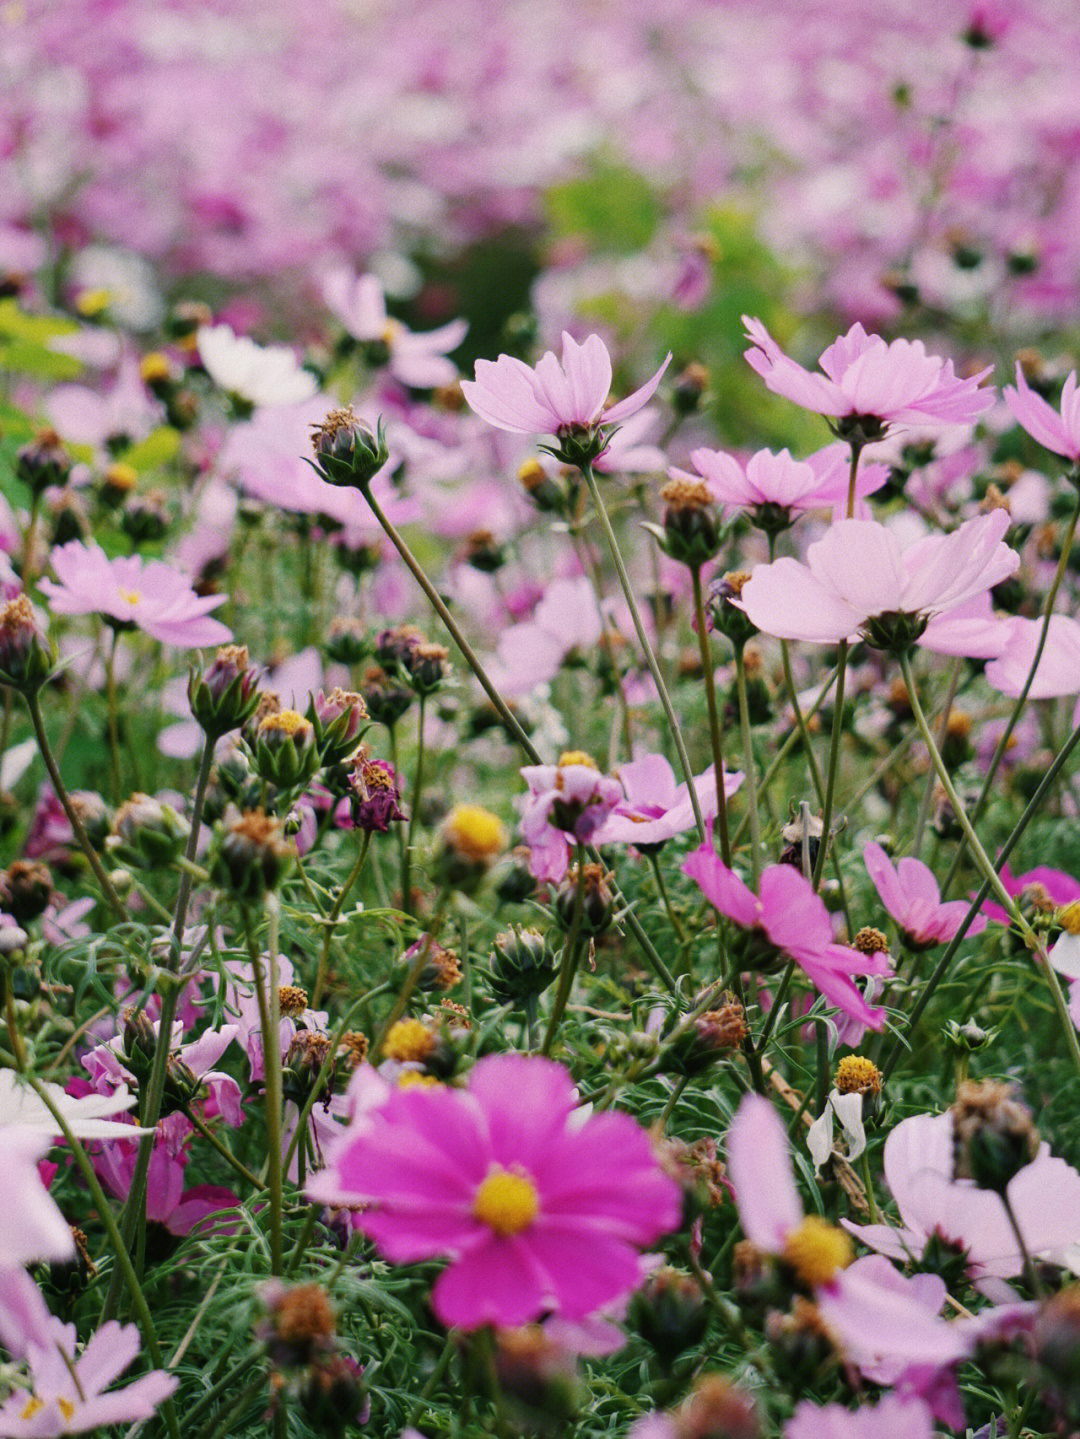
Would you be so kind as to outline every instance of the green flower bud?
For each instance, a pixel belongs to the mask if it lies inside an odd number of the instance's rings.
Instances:
[[[489,978],[492,991],[498,1003],[512,1003],[517,1007],[523,1007],[550,986],[558,971],[558,957],[547,936],[535,928],[503,931],[496,936],[490,962]]]
[[[0,682],[25,694],[35,694],[52,674],[56,664],[56,650],[38,623],[32,604],[24,593],[0,607]]]
[[[316,743],[313,723],[294,710],[280,710],[266,715],[260,722],[256,731],[253,757],[256,771],[262,779],[282,790],[300,787],[310,780],[320,765],[320,756]]]
[[[295,860],[295,847],[285,839],[280,820],[254,809],[218,825],[212,842],[209,868],[214,881],[239,901],[260,902],[268,891],[274,891]]]
[[[205,672],[193,667],[189,678],[188,697],[193,716],[211,741],[241,727],[254,712],[258,702],[258,671],[250,665],[248,651],[245,646],[227,645],[218,649],[212,664]]]
[[[110,847],[115,857],[128,866],[150,870],[164,869],[172,865],[184,849],[190,833],[189,823],[170,806],[144,793],[135,793],[117,809],[113,825],[114,838]]]
[[[372,431],[369,425],[357,417],[351,407],[331,411],[320,425],[313,426],[312,441],[316,457],[312,467],[331,485],[365,488],[390,457],[385,439],[383,420],[379,420],[376,431]]]

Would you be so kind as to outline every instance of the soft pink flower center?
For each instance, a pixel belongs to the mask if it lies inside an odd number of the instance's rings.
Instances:
[[[535,1220],[539,1211],[539,1196],[533,1183],[525,1174],[506,1170],[497,1165],[492,1167],[476,1194],[473,1205],[473,1215],[501,1236],[515,1235],[528,1228]]]

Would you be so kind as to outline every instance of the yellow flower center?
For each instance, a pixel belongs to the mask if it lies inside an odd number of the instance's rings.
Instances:
[[[383,1044],[383,1052],[386,1057],[399,1062],[415,1062],[423,1060],[434,1049],[435,1039],[429,1029],[419,1019],[402,1019],[392,1025]]]
[[[303,716],[294,710],[288,709],[265,716],[259,726],[260,731],[269,732],[281,732],[288,736],[304,735],[308,731],[312,729],[310,722]]]
[[[526,1175],[494,1166],[477,1191],[473,1206],[474,1216],[502,1236],[515,1235],[527,1229],[535,1220],[539,1211],[539,1196],[533,1183]]]
[[[108,307],[112,298],[110,291],[103,288],[85,290],[76,297],[75,306],[79,313],[86,317],[92,317],[102,314]]]
[[[584,751],[567,751],[560,755],[558,762],[558,767],[573,766],[582,766],[598,771],[598,766],[593,758]]]
[[[1074,901],[1058,909],[1055,917],[1058,924],[1071,935],[1080,935],[1080,901]]]
[[[171,366],[167,356],[159,352],[150,352],[143,359],[140,365],[140,373],[144,382],[151,383],[168,379],[171,373]]]
[[[122,599],[134,607],[140,602],[141,596],[140,592],[132,590],[121,589],[119,592]]]
[[[500,819],[488,810],[478,806],[460,805],[453,809],[444,824],[444,835],[450,847],[471,861],[487,861],[495,858],[506,848],[507,836],[505,827]]]
[[[853,1248],[851,1240],[846,1233],[819,1216],[812,1214],[786,1236],[782,1257],[803,1284],[812,1287],[828,1283],[853,1260]]]
[[[391,317],[387,321],[380,337],[382,342],[390,349],[404,332],[405,328],[401,322]]]
[[[398,1088],[421,1087],[429,1087],[440,1084],[434,1075],[427,1074],[414,1070],[405,1070],[399,1076],[397,1083]]]
[[[35,1395],[31,1395],[19,1415],[20,1419],[24,1420],[28,1420],[32,1418],[45,1408],[45,1402]]]
[[[57,1405],[66,1421],[70,1421],[75,1413],[75,1406],[72,1401],[63,1397],[57,1399]]]
[[[873,1062],[864,1056],[849,1055],[840,1060],[836,1073],[836,1088],[842,1093],[878,1094],[882,1085],[881,1073]]]

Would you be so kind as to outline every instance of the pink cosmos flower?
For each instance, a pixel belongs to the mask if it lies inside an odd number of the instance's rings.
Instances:
[[[1080,693],[1080,622],[1063,614],[1051,614],[1046,639],[1028,695],[1033,700]],[[1043,621],[1016,617],[1008,621],[1003,645],[999,653],[986,668],[986,678],[995,688],[1010,696],[1019,696],[1029,677],[1043,629]]]
[[[874,521],[846,520],[835,523],[823,538],[808,547],[806,564],[789,557],[755,567],[741,594],[741,606],[759,629],[780,638],[831,644],[861,634],[869,643],[882,648],[904,647],[922,636],[929,617],[946,612],[1000,583],[1018,568],[1021,556],[1001,541],[1011,521],[1004,510],[970,519],[949,535],[931,535],[905,547],[891,530]]]
[[[1059,411],[1055,411],[1049,403],[1028,386],[1021,364],[1016,365],[1016,386],[1006,386],[1002,394],[1006,404],[1016,420],[1041,446],[1076,463],[1080,460],[1080,394],[1075,370],[1064,381]]]
[[[206,1087],[209,1097],[208,1114],[220,1114],[230,1127],[239,1128],[243,1122],[242,1098],[239,1086],[233,1077],[213,1067],[241,1030],[237,1024],[226,1024],[217,1029],[208,1028],[200,1038],[188,1043],[183,1043],[184,1027],[182,1021],[176,1020],[170,1039],[170,1052]],[[126,1085],[137,1085],[137,1079],[124,1064],[125,1039],[122,1033],[104,1044],[96,1046],[83,1056],[82,1062],[98,1095],[111,1095],[118,1089],[126,1093]],[[160,1024],[156,1021],[151,1026],[155,1036],[159,1034]]]
[[[951,1114],[918,1115],[901,1122],[888,1134],[883,1159],[885,1178],[897,1204],[902,1224],[898,1229],[885,1224],[858,1226],[844,1219],[844,1226],[870,1248],[900,1262],[920,1257],[933,1235],[966,1251],[968,1267],[975,1276],[1011,1277],[1021,1273],[1024,1262],[1000,1196],[992,1191],[978,1188],[969,1180],[954,1180],[953,1123]],[[1032,1258],[1053,1257],[1080,1240],[1080,1174],[1063,1160],[1052,1156],[1044,1143],[1036,1159],[1021,1169],[1007,1185],[1007,1195]]]
[[[179,1380],[159,1370],[143,1375],[123,1389],[106,1392],[109,1386],[138,1356],[141,1342],[138,1327],[110,1321],[97,1330],[80,1350],[74,1325],[65,1324],[50,1314],[36,1285],[23,1273],[0,1273],[0,1339],[15,1359],[26,1364],[29,1372],[30,1389],[16,1388],[0,1406],[0,1435],[5,1439],[48,1439],[148,1419],[175,1390]]]
[[[764,449],[754,454],[744,465],[724,451],[699,448],[691,452],[691,461],[717,501],[727,509],[748,509],[754,524],[766,530],[778,531],[788,527],[800,513],[846,503],[850,457],[847,445],[835,444],[820,450],[803,461],[795,461],[786,448],[777,453]],[[885,465],[864,464],[858,473],[856,492],[860,499],[882,487],[889,475]],[[694,479],[689,473],[672,467],[668,472],[672,478]]]
[[[834,942],[830,914],[808,880],[792,866],[779,864],[766,867],[760,878],[760,899],[706,844],[690,855],[683,867],[718,911],[745,929],[762,931],[772,945],[797,962],[815,987],[834,1005],[859,1022],[879,1031],[885,1023],[884,1009],[870,1006],[853,981],[852,975],[890,975],[887,957],[881,954],[867,955]]]
[[[590,843],[624,795],[618,780],[601,774],[593,764],[577,762],[577,756],[572,752],[556,765],[525,766],[521,772],[529,787],[529,795],[524,798],[520,828],[523,838],[530,848],[530,868],[537,879],[558,882],[567,872],[572,841]]]
[[[994,391],[978,388],[992,366],[967,379],[956,378],[952,362],[928,354],[922,342],[899,339],[887,344],[879,335],[868,335],[858,323],[826,349],[818,359],[822,373],[810,372],[784,354],[760,320],[742,317],[751,346],[744,355],[771,391],[807,409],[836,419],[841,433],[860,425],[866,438],[878,438],[883,428],[899,422],[926,426],[929,421],[947,425],[970,423],[994,404]]]
[[[628,397],[605,411],[612,380],[610,353],[598,335],[592,334],[580,345],[565,331],[562,336],[562,362],[549,350],[532,369],[517,358],[504,354],[495,362],[477,360],[474,381],[463,381],[460,386],[471,409],[489,424],[512,433],[561,435],[565,432],[589,430],[599,424],[616,424],[643,409],[655,392],[671,358],[670,353],[652,379]]]
[[[322,282],[323,299],[351,336],[363,342],[379,342],[386,346],[388,353],[387,369],[404,385],[420,389],[453,384],[457,379],[457,367],[446,356],[460,345],[468,329],[468,322],[459,319],[430,332],[414,333],[397,320],[388,316],[382,286],[376,277],[369,274],[357,276],[347,266],[331,271]]]
[[[896,922],[911,949],[925,949],[951,940],[958,930],[970,906],[966,899],[942,903],[938,884],[931,870],[915,857],[904,857],[894,866],[881,846],[873,842],[864,848],[863,857],[868,872],[888,912]],[[976,935],[986,927],[986,918],[978,915],[968,928],[968,935]]]
[[[184,1186],[185,1169],[189,1159],[188,1141],[192,1127],[185,1117],[177,1113],[161,1121],[157,1127],[146,1183],[146,1218],[176,1236],[184,1236],[214,1215],[239,1206],[238,1195],[225,1187],[213,1185]],[[130,1193],[139,1145],[134,1141],[111,1142],[94,1156],[94,1167],[104,1186],[118,1198],[126,1200]]]
[[[201,647],[227,642],[232,636],[231,631],[208,613],[226,601],[227,595],[197,596],[186,576],[160,560],[143,561],[138,555],[110,559],[100,547],[75,540],[53,549],[49,560],[58,581],[40,580],[40,586],[55,614],[100,614],[113,621],[133,624],[164,644],[180,648]]]
[[[358,1133],[349,1131],[330,1159],[341,1202],[367,1204],[355,1220],[391,1262],[401,1264],[446,1256],[452,1261],[433,1287],[432,1306],[442,1323],[469,1329],[485,1324],[524,1325],[552,1307],[568,1319],[581,1319],[636,1287],[641,1277],[639,1250],[678,1226],[682,1204],[676,1184],[659,1167],[646,1134],[628,1115],[608,1111],[581,1120],[572,1079],[563,1066],[545,1059],[508,1053],[482,1058],[471,1072],[466,1089],[410,1087],[393,1091],[379,1109],[362,1117]]]
[[[800,1403],[784,1431],[785,1439],[933,1439],[934,1430],[931,1412],[920,1400],[887,1395],[875,1406],[864,1406],[853,1411],[836,1404],[819,1407],[807,1400]]]
[[[0,1209],[0,1270],[43,1261],[65,1261],[74,1257],[75,1249],[70,1227],[42,1183],[37,1164],[51,1145],[51,1136],[43,1130],[28,1126],[0,1127],[0,1171],[4,1176],[4,1202]]]
[[[592,839],[596,845],[623,843],[639,847],[658,846],[676,835],[689,831],[696,823],[686,783],[678,783],[672,766],[662,754],[651,754],[618,766],[615,775],[625,793]],[[703,816],[708,823],[715,815],[717,806],[714,767],[710,766],[704,773],[695,777],[694,787]],[[728,799],[737,791],[743,780],[742,773],[725,770],[725,795]]]
[[[1013,874],[1007,863],[999,873],[1004,888],[1014,898],[1021,896],[1026,889],[1038,887],[1043,890],[1054,905],[1063,906],[1080,899],[1080,881],[1067,873],[1044,865],[1038,866],[1018,876]],[[987,900],[983,905],[983,913],[996,922],[1009,926],[1011,920],[1006,911],[994,902]]]

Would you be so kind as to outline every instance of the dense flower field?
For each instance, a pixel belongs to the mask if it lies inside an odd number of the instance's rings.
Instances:
[[[1069,2],[650,0],[525,3],[12,0],[0,12],[0,1436],[111,1435],[552,1439],[1012,1439],[1080,1435],[1080,553],[1080,89],[1080,12]]]

